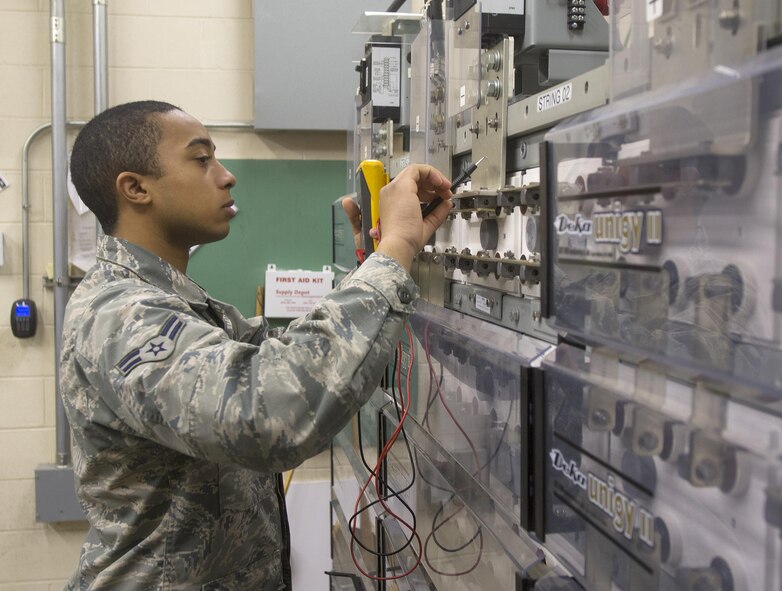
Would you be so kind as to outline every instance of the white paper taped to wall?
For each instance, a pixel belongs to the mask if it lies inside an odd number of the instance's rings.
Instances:
[[[68,217],[69,237],[69,258],[71,264],[85,272],[96,263],[97,237],[97,221],[95,217],[79,196],[71,178],[70,171],[68,169],[67,182],[67,187],[69,199]]]

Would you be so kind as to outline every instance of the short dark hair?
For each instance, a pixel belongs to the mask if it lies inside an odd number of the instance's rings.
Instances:
[[[118,216],[116,186],[116,179],[120,173],[127,171],[159,178],[163,173],[159,163],[157,148],[161,138],[162,130],[156,115],[182,109],[165,102],[148,100],[122,104],[108,109],[90,120],[77,136],[71,153],[70,168],[73,183],[81,199],[96,216],[106,234],[114,232]]]

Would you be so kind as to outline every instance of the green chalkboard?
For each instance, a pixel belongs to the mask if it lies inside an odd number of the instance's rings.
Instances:
[[[346,192],[346,177],[347,165],[344,161],[260,160],[223,160],[222,163],[237,177],[237,186],[231,191],[240,213],[232,220],[230,234],[222,241],[202,246],[192,254],[187,273],[215,298],[234,305],[246,316],[255,316],[256,286],[263,285],[267,265],[274,262],[280,270],[293,269],[319,270],[332,263],[332,202]]]

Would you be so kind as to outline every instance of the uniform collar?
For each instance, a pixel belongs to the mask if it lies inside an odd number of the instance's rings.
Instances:
[[[190,303],[206,304],[208,297],[205,291],[187,276],[162,259],[137,245],[122,239],[104,234],[99,241],[97,251],[97,258],[101,260],[121,266],[130,271],[146,282],[156,286],[165,291],[178,295]]]

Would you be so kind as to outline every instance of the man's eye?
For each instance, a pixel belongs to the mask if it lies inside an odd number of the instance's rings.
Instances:
[[[196,158],[196,160],[203,164],[205,164],[209,161],[210,157],[211,156],[205,155],[204,156],[200,156]]]

